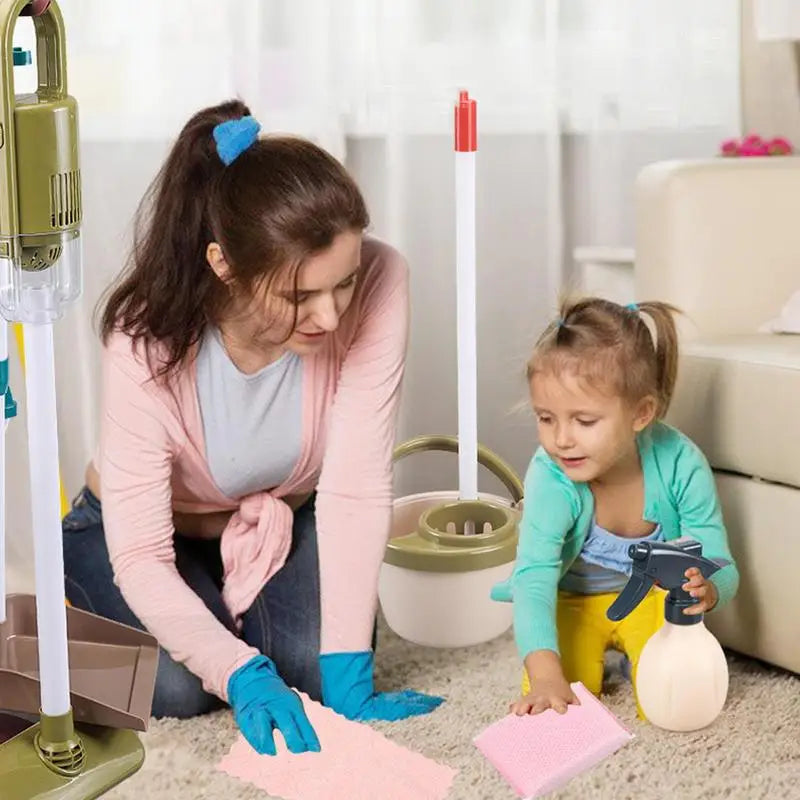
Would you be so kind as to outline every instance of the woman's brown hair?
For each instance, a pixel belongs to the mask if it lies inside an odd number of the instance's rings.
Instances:
[[[621,397],[635,403],[649,395],[657,401],[657,418],[663,417],[669,408],[677,375],[678,359],[678,337],[674,316],[680,311],[670,304],[652,301],[623,306],[605,299],[592,297],[576,300],[566,300],[561,304],[560,317],[546,328],[536,344],[527,368],[529,382],[536,373],[574,371],[594,384],[608,386]],[[652,321],[653,333],[646,321],[647,317]]]
[[[370,221],[362,194],[343,166],[324,150],[301,138],[282,136],[261,137],[226,167],[217,152],[212,130],[220,123],[251,115],[247,105],[235,99],[198,112],[184,126],[163,165],[140,204],[135,220],[134,243],[126,268],[101,305],[100,332],[104,342],[118,329],[148,346],[157,341],[165,346],[167,355],[154,372],[156,377],[168,376],[180,367],[208,324],[218,322],[232,300],[232,292],[252,293],[256,288],[267,288],[279,273],[294,275],[305,259],[328,248],[340,232],[365,230]],[[206,252],[209,243],[218,242],[231,272],[223,282],[208,265]]]

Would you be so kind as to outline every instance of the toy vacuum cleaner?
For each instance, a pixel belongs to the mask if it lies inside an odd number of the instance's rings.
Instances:
[[[80,800],[98,797],[141,767],[145,752],[134,730],[145,730],[150,714],[158,654],[157,642],[151,635],[65,605],[60,509],[53,324],[81,294],[81,191],[76,100],[68,95],[64,24],[57,2],[0,0],[0,312],[5,320],[23,323],[27,361],[26,388],[36,595],[9,595],[0,616],[0,710],[40,716],[36,724],[20,723],[25,729],[0,745],[0,796],[5,800],[59,797]],[[14,28],[21,13],[34,17],[38,90],[28,95],[14,95],[13,64],[30,63],[28,55],[12,48]],[[0,572],[0,597],[6,595]]]
[[[718,640],[706,629],[702,614],[690,615],[682,613],[697,601],[680,587],[687,581],[685,574],[689,568],[697,568],[706,579],[728,563],[725,559],[709,559],[702,556],[702,544],[684,537],[669,543],[643,542],[631,545],[628,552],[633,561],[631,578],[607,611],[609,620],[618,621],[630,614],[656,584],[668,591],[665,601],[665,623],[647,642],[640,655],[636,678],[636,690],[639,703],[648,720],[659,727],[673,731],[693,731],[710,725],[722,710],[727,696],[729,678],[726,658]]]
[[[477,143],[477,107],[466,91],[461,91],[455,110],[456,237],[458,348],[458,436],[420,436],[399,446],[394,453],[395,462],[417,452],[439,450],[459,453],[459,490],[420,493],[394,500],[392,534],[384,557],[379,584],[379,599],[388,625],[398,635],[417,644],[438,647],[459,647],[485,642],[505,632],[512,624],[512,607],[491,601],[489,588],[510,576],[516,555],[519,515],[518,506],[523,494],[522,483],[511,467],[477,441],[475,170]],[[477,468],[479,463],[493,472],[508,489],[512,499],[477,492]]]

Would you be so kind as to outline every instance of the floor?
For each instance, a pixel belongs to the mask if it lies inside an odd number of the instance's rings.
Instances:
[[[678,797],[718,800],[800,799],[800,677],[733,655],[729,656],[730,688],[725,710],[711,728],[691,734],[671,734],[637,721],[629,683],[614,669],[604,701],[636,733],[636,738],[619,752],[550,797],[574,800],[673,800]],[[409,687],[445,695],[448,701],[432,716],[375,725],[391,739],[460,770],[447,800],[511,800],[515,795],[471,743],[472,736],[505,713],[519,677],[514,645],[510,633],[486,644],[453,652],[420,648],[399,639],[382,626],[378,646],[378,682],[382,688]],[[214,770],[237,735],[230,713],[225,711],[188,722],[171,720],[155,721],[143,737],[148,753],[143,770],[106,796],[111,800],[139,800],[143,797],[197,800],[204,798],[263,800],[271,796]]]

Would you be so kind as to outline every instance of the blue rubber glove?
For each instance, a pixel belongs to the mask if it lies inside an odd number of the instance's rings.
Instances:
[[[290,689],[278,675],[274,663],[267,656],[259,655],[254,657],[231,675],[228,684],[228,697],[238,727],[251,746],[260,754],[276,755],[276,749],[273,737],[273,729],[277,728],[282,734],[290,752],[299,753],[310,751],[319,752],[321,748],[317,736],[306,715],[299,695]]]
[[[374,656],[372,650],[363,652],[331,653],[320,655],[322,700],[324,704],[349,719],[362,721],[373,720],[394,721],[431,712],[443,702],[444,698],[408,691],[375,693],[373,685]]]

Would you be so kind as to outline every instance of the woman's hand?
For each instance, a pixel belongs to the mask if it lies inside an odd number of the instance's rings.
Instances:
[[[319,752],[321,748],[318,738],[306,714],[300,696],[288,687],[277,673],[274,663],[266,656],[258,655],[234,672],[228,683],[228,698],[240,731],[254,750],[260,754],[277,755],[273,734],[274,729],[280,730],[290,753]]]
[[[537,714],[549,708],[553,708],[557,712],[561,714],[566,713],[568,704],[580,705],[580,701],[565,678],[562,676],[539,678],[532,684],[530,692],[510,704],[509,710],[518,715]]]
[[[718,599],[718,594],[715,585],[704,577],[698,568],[692,567],[685,572],[685,576],[688,580],[681,588],[693,597],[698,599],[698,602],[688,608],[684,609],[683,613],[689,615],[697,615],[712,610],[716,604]]]
[[[394,692],[375,692],[373,686],[374,657],[372,651],[329,653],[320,656],[323,704],[349,719],[363,721],[375,720],[394,721],[430,713],[445,700],[441,697],[428,695],[409,690]]]

